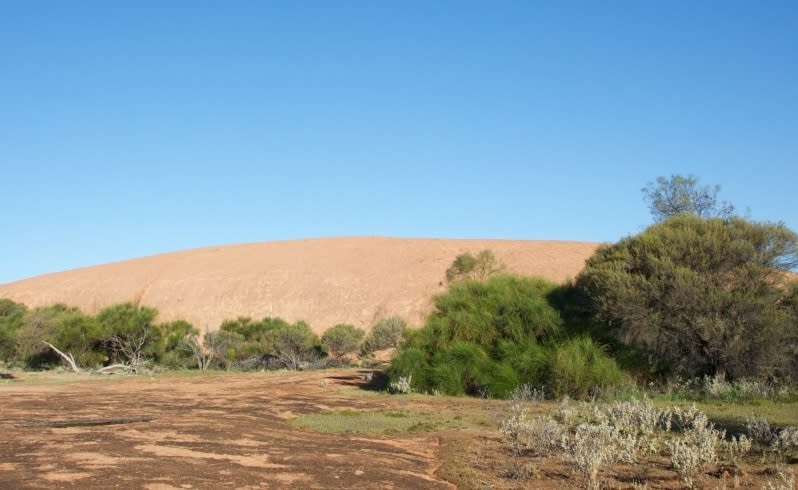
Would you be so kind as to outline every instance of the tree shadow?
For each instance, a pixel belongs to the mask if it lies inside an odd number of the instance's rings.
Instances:
[[[348,386],[355,386],[362,390],[375,391],[384,391],[388,383],[388,377],[383,371],[370,369],[359,369],[351,374],[350,373],[332,376],[328,376],[328,379],[335,380],[340,384]]]

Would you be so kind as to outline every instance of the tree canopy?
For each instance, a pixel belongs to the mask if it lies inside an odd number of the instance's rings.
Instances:
[[[452,282],[469,279],[478,280],[484,280],[505,270],[505,265],[498,261],[491,250],[486,249],[481,251],[475,256],[468,253],[464,253],[457,256],[450,267],[446,270],[446,277],[448,282]]]
[[[781,224],[757,223],[738,218],[720,219],[681,214],[654,225],[640,234],[599,249],[576,280],[576,286],[585,300],[585,305],[596,321],[612,330],[620,340],[639,349],[661,368],[685,376],[724,374],[734,377],[782,374],[789,364],[797,333],[795,310],[789,307],[789,289],[784,287],[786,272],[798,263],[798,236]]]
[[[676,174],[667,178],[660,176],[653,182],[648,183],[642,190],[644,197],[655,220],[660,221],[676,215],[685,213],[707,218],[712,217],[730,218],[734,212],[734,206],[725,201],[718,201],[717,196],[721,186],[699,186],[697,177],[690,175],[686,177]]]

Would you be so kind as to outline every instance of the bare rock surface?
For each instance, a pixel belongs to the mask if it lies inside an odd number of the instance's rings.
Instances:
[[[279,316],[289,321],[305,320],[319,333],[338,323],[349,323],[368,329],[378,318],[399,314],[412,325],[420,325],[432,308],[430,300],[433,295],[446,290],[445,271],[459,253],[491,249],[499,261],[506,263],[508,272],[541,276],[558,283],[576,275],[598,246],[594,243],[559,241],[416,239],[373,237],[351,237],[269,242],[214,247],[170,253],[39,276],[0,286],[0,295],[33,307],[61,302],[79,307],[90,315],[109,305],[130,301],[159,309],[159,321],[186,319],[201,329],[215,330],[223,320],[243,315],[258,319],[268,316]]]

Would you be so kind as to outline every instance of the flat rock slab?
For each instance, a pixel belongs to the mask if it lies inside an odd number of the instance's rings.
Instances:
[[[361,374],[350,369],[335,372],[267,373],[198,376],[128,377],[119,379],[75,377],[80,381],[49,384],[8,384],[0,386],[0,488],[143,488],[156,489],[195,488],[306,488],[441,489],[454,487],[434,476],[439,450],[437,437],[430,433],[390,436],[368,436],[361,434],[325,434],[300,429],[287,422],[292,416],[327,409],[373,410],[383,408],[396,397],[336,396],[338,390],[356,390]]]

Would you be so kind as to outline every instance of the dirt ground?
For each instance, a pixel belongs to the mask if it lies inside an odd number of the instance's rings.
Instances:
[[[439,436],[427,433],[394,437],[320,433],[300,429],[286,422],[298,414],[337,409],[371,410],[379,408],[394,397],[349,396],[362,382],[358,371],[347,370],[338,372],[264,373],[194,377],[129,377],[120,379],[90,378],[75,383],[0,384],[0,487],[5,488],[346,488],[455,488],[434,475],[439,463]]]
[[[477,489],[578,488],[584,484],[560,459],[542,460],[514,457],[497,432],[498,423],[507,415],[508,401],[426,396],[391,396],[368,390],[361,370],[330,370],[326,371],[231,374],[134,376],[17,375],[0,380],[0,488],[97,488],[196,489],[239,488]],[[343,410],[358,412],[385,410],[436,414],[439,420],[456,420],[454,424],[385,435],[316,432],[298,427],[290,421],[300,415]],[[603,488],[619,488],[685,488],[677,475],[663,458],[611,469],[603,478]],[[723,468],[699,476],[698,488],[758,488],[775,477],[766,466],[746,466],[742,468]],[[552,403],[538,403],[534,410],[544,413],[554,408]]]

